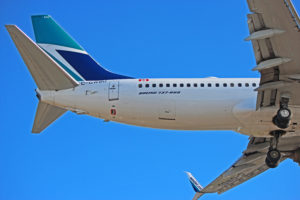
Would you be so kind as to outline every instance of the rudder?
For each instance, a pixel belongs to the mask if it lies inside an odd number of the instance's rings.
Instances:
[[[100,80],[123,79],[130,79],[131,77],[126,76],[113,73],[109,71],[104,68],[98,63],[59,25],[53,20],[51,16],[47,15],[37,15],[32,17],[32,22],[36,39],[36,41],[41,48],[46,52],[70,74],[74,79],[78,81],[93,80]]]

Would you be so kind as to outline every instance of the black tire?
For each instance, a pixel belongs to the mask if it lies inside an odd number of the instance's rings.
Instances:
[[[277,149],[272,149],[270,150],[269,150],[267,154],[267,158],[270,162],[275,163],[276,163],[280,160],[281,156],[280,150],[279,152]]]
[[[279,118],[277,115],[273,118],[273,122],[278,128],[283,129],[284,129],[288,128],[290,120],[288,119],[279,119]]]
[[[278,162],[273,162],[268,159],[268,156],[265,161],[266,165],[270,168],[276,168],[278,166]]]

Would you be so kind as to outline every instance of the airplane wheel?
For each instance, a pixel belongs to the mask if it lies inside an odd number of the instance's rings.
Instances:
[[[285,108],[280,108],[277,113],[277,114],[273,119],[273,123],[278,127],[282,129],[284,129],[288,128],[290,120],[291,114],[291,110],[287,108],[283,107]]]
[[[277,167],[279,162],[278,161],[280,160],[281,156],[280,150],[279,152],[277,149],[272,149],[268,151],[267,156],[265,161],[267,166],[270,168],[275,168]]]
[[[279,151],[276,149],[272,149],[268,151],[267,156],[267,157],[270,161],[275,162],[279,161],[281,157],[281,155],[280,151]]]
[[[287,108],[283,108],[279,109],[277,113],[277,117],[279,121],[289,121],[290,119],[291,114],[291,110]]]
[[[272,149],[268,151],[267,156],[265,161],[267,166],[270,168],[276,168],[278,166],[280,158],[281,158],[281,154],[280,151],[279,151],[276,149]]]
[[[289,120],[279,120],[278,116],[277,115],[273,118],[273,122],[278,128],[283,129],[284,129],[288,128],[289,124]]]
[[[270,168],[276,168],[278,166],[278,162],[273,162],[268,159],[268,156],[265,161],[266,165]]]

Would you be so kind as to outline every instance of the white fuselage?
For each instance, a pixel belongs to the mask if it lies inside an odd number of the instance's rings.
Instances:
[[[202,78],[200,79],[133,79],[95,81],[81,82],[77,88],[58,91],[39,91],[42,101],[70,110],[79,114],[86,114],[100,118],[109,121],[113,121],[140,126],[164,129],[181,130],[233,130],[250,135],[262,136],[269,134],[263,130],[269,131],[272,124],[272,115],[277,112],[275,108],[264,112],[256,111],[256,103],[257,93],[255,90],[259,85],[259,78]]]

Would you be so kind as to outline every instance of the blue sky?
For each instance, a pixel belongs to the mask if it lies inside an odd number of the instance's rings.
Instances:
[[[243,41],[248,34],[246,15],[248,11],[246,0],[236,1],[159,1],[155,0],[147,1],[130,0],[126,1],[115,0],[107,1],[73,1],[4,0],[0,1],[0,53],[1,57],[0,64],[1,91],[0,102],[1,115],[0,130],[0,200],[9,200],[87,199],[94,200],[138,199],[153,200],[171,199],[176,200],[191,199],[194,193],[183,171],[191,171],[204,186],[209,183],[238,159],[248,142],[247,136],[228,131],[198,131],[192,132],[149,129],[114,123],[107,123],[95,118],[67,113],[40,135],[34,135],[30,133],[37,103],[34,90],[36,87],[23,62],[4,27],[4,24],[16,24],[32,38],[34,38],[30,18],[32,14],[49,14],[60,24],[101,64],[112,71],[136,77],[179,78],[216,76],[221,77],[259,77],[259,74],[250,71],[255,64],[251,44]],[[270,170],[222,195],[208,194],[202,199],[241,199],[245,200],[260,199],[299,199],[299,185],[300,170],[296,163],[289,160],[283,163],[276,169]],[[300,10],[300,1],[296,0],[295,7]]]

